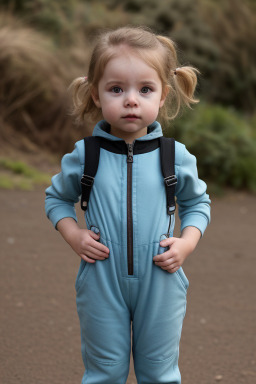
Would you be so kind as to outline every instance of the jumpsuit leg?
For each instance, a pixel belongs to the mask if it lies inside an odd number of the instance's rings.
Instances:
[[[88,263],[82,266],[77,278],[76,285],[77,297],[76,295],[77,309],[80,321],[81,333],[81,344],[83,361],[85,366],[85,372],[82,380],[82,384],[125,384],[129,373],[131,339],[130,341],[131,329],[131,316],[121,291],[118,279],[114,257],[114,245],[104,243],[109,247],[111,254],[111,258],[92,264]]]
[[[179,349],[179,345],[183,321],[186,309],[186,297],[188,285],[188,281],[182,269],[172,274],[151,263],[149,267],[146,271],[143,278],[138,281],[138,286],[133,291],[135,304],[133,316],[133,352],[135,372],[137,378],[138,384],[181,384],[181,377],[178,365]],[[154,255],[159,252],[153,252]]]

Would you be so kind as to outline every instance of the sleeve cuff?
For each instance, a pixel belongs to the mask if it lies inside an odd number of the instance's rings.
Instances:
[[[60,209],[55,209],[50,212],[48,217],[52,223],[56,230],[57,230],[57,224],[61,219],[69,217],[73,218],[77,223],[77,216],[74,208],[72,207],[65,207],[65,212],[62,207],[61,211]]]
[[[196,215],[190,214],[192,215],[188,215],[182,220],[181,225],[181,232],[182,232],[184,228],[190,226],[195,227],[200,230],[202,237],[209,223],[206,217],[202,215]]]

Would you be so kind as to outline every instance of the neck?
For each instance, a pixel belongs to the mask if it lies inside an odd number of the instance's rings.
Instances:
[[[132,144],[134,140],[135,140],[147,134],[147,127],[144,128],[137,132],[121,132],[112,127],[110,129],[110,134],[122,139],[128,144]]]

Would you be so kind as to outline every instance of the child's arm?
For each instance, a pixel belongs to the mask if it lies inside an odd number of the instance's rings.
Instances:
[[[210,201],[209,196],[206,192],[206,184],[198,178],[198,175],[195,156],[191,155],[182,144],[176,143],[177,160],[175,170],[178,181],[176,188],[176,195],[179,208],[179,215],[181,222],[181,234],[180,238],[171,237],[160,242],[161,247],[170,247],[167,251],[152,258],[156,264],[171,273],[176,272],[186,259],[188,255],[192,253],[210,221]]]
[[[61,162],[61,172],[52,177],[52,184],[46,189],[45,210],[47,216],[57,230],[57,225],[60,220],[67,217],[72,218],[77,222],[77,218],[75,208],[75,204],[79,201],[79,197],[81,194],[81,186],[80,182],[83,170],[83,161],[81,152],[82,148],[80,142],[76,143],[75,148],[72,153],[64,155]],[[79,152],[79,146],[81,147]]]
[[[109,256],[109,249],[104,245],[99,242],[100,234],[97,234],[90,230],[86,229],[81,229],[73,218],[68,217],[60,220],[57,224],[57,228],[60,233],[65,240],[78,255],[87,262],[91,263],[95,263],[96,260],[103,260]]]
[[[61,167],[61,172],[52,178],[52,185],[46,189],[45,209],[47,216],[51,221],[54,227],[59,230],[59,231],[63,237],[77,254],[87,262],[94,263],[95,259],[104,260],[108,255],[109,251],[107,247],[97,241],[100,237],[92,231],[87,229],[80,229],[77,223],[77,218],[75,208],[75,203],[77,203],[81,194],[81,184],[80,182],[84,167],[84,143],[83,140],[76,143],[75,148],[72,153],[67,154],[62,158]]]

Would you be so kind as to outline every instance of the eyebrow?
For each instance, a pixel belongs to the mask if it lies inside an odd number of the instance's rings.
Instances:
[[[117,83],[120,84],[124,84],[124,82],[120,80],[114,79],[109,81],[105,84],[108,86],[108,85]]]
[[[117,83],[123,85],[121,84],[125,84],[126,82],[121,80],[115,79],[109,81],[105,84],[108,86],[108,85]],[[156,85],[156,82],[151,80],[142,80],[138,82],[142,85],[143,84],[152,85]]]

